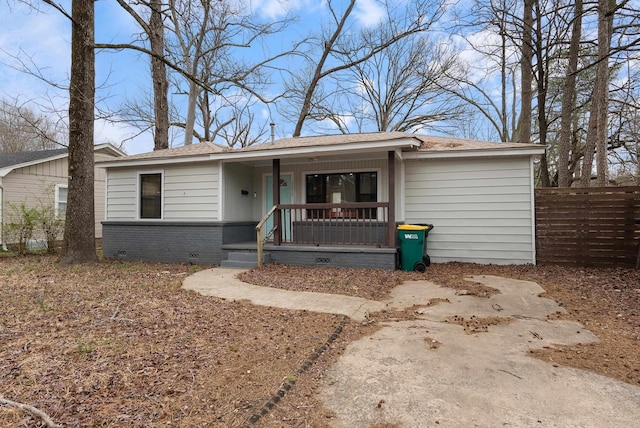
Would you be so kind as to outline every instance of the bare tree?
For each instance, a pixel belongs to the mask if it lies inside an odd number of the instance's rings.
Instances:
[[[582,187],[588,187],[591,181],[594,150],[598,152],[597,169],[597,181],[599,186],[607,186],[607,146],[608,132],[607,128],[609,100],[608,96],[610,75],[609,62],[613,29],[613,20],[615,12],[615,0],[612,8],[609,0],[598,0],[598,55],[596,69],[596,77],[593,90],[590,118],[582,169],[581,183]]]
[[[261,42],[267,37],[283,30],[292,21],[288,18],[273,22],[260,22],[245,9],[242,4],[228,1],[212,2],[204,0],[193,2],[182,0],[169,0],[169,17],[171,40],[167,45],[171,61],[179,66],[185,71],[182,76],[178,76],[174,83],[178,89],[185,82],[188,88],[177,91],[187,95],[187,113],[183,124],[185,144],[191,144],[194,136],[210,134],[211,129],[203,129],[201,133],[194,131],[198,121],[198,104],[201,112],[217,111],[219,106],[225,104],[224,97],[235,97],[238,92],[243,92],[249,98],[267,104],[277,99],[279,95],[270,98],[263,96],[263,87],[268,78],[265,70],[272,66],[273,61],[289,54],[290,52],[278,53],[270,57],[256,60],[246,61],[241,60],[241,50],[251,48],[253,44]],[[209,117],[202,116],[200,126],[219,125],[222,121],[211,121]],[[211,107],[202,106],[205,101],[211,103]],[[186,82],[181,78],[188,75]]]
[[[62,134],[64,130],[60,128],[60,123],[53,120],[47,115],[37,113],[28,107],[26,103],[21,103],[18,99],[10,100],[0,100],[0,153],[12,153],[26,151],[53,149],[66,145],[66,141]]]
[[[569,47],[569,55],[565,81],[563,88],[561,114],[561,126],[558,147],[558,187],[570,187],[572,181],[569,175],[569,165],[571,148],[572,120],[575,109],[576,95],[576,75],[578,68],[578,64],[580,49],[580,43],[582,30],[583,4],[582,0],[575,0],[573,18],[573,22]]]
[[[136,21],[143,30],[149,43],[151,68],[151,76],[153,84],[153,100],[154,146],[154,150],[164,149],[169,147],[169,116],[168,93],[169,84],[167,75],[166,64],[162,59],[165,53],[165,29],[163,21],[163,5],[162,0],[151,0],[147,3],[144,3],[150,10],[148,22],[132,7],[124,0],[117,0],[121,7],[127,11]]]
[[[64,242],[60,261],[64,264],[72,264],[97,261],[95,242],[94,186],[94,123],[95,85],[95,57],[94,50],[95,40],[94,5],[93,1],[74,0],[72,4],[71,67],[69,98],[69,182]]]
[[[207,1],[194,2],[170,0],[169,12],[173,35],[177,41],[178,48],[174,50],[176,54],[176,62],[182,65],[186,72],[192,76],[199,76],[200,63],[204,52],[209,50],[205,45],[207,34],[213,29],[211,22],[214,16],[212,4]],[[202,88],[196,80],[188,80],[188,98],[186,119],[184,129],[184,145],[192,144],[196,117],[197,99]]]
[[[633,53],[627,53],[626,58],[619,58],[625,62],[621,66],[619,78],[612,82],[610,95],[609,124],[608,122],[609,136],[608,148],[611,178],[618,185],[640,185],[640,164],[639,160],[640,136],[640,72],[635,65],[636,57]]]
[[[532,102],[533,93],[532,89],[533,79],[533,45],[532,34],[534,22],[533,15],[533,9],[535,0],[524,0],[522,31],[522,44],[521,48],[522,54],[522,63],[520,68],[521,74],[521,108],[517,132],[517,141],[521,143],[531,143]]]
[[[526,137],[531,125],[524,125],[527,114],[531,118],[531,92],[524,94],[520,104],[520,119],[518,124],[518,77],[521,59],[520,50],[523,31],[521,21],[518,17],[521,11],[516,0],[498,0],[489,2],[475,1],[469,9],[456,12],[459,24],[453,28],[459,32],[458,36],[464,40],[472,53],[471,60],[450,71],[448,76],[451,83],[443,88],[469,105],[490,126],[493,133],[501,142],[513,141],[520,130],[518,141],[532,142]],[[532,50],[532,40],[526,45]],[[528,32],[534,31],[529,22]],[[528,82],[523,82],[523,91],[527,91],[524,85]],[[533,82],[529,80],[529,91]],[[523,79],[528,79],[526,71]],[[529,70],[532,77],[533,72]]]
[[[466,115],[463,103],[442,88],[451,84],[446,76],[458,65],[455,55],[449,52],[446,44],[431,42],[424,33],[413,37],[406,37],[368,59],[332,76],[331,82],[337,89],[330,98],[334,100],[332,105],[315,105],[313,120],[323,120],[323,114],[343,132],[349,132],[349,122],[354,120],[359,132],[374,127],[379,131],[391,131],[412,132],[425,129],[432,129],[445,132],[463,119]]]
[[[216,116],[215,120],[217,124],[217,134],[230,147],[242,148],[261,143],[265,141],[265,137],[268,131],[267,125],[266,121],[259,122],[252,110],[252,105],[249,103],[237,104],[232,117],[224,121],[223,118]]]
[[[351,18],[356,2],[351,0],[343,11],[339,12],[334,1],[329,0],[327,4],[332,18],[332,29],[315,39],[318,54],[309,53],[308,58],[311,72],[306,74],[307,81],[298,80],[298,86],[289,88],[297,95],[292,99],[297,116],[293,137],[300,136],[305,122],[308,118],[322,117],[326,104],[319,102],[318,91],[323,80],[336,73],[356,66],[365,62],[399,41],[411,36],[425,31],[444,14],[444,3],[437,0],[415,0],[400,4],[390,1],[381,2],[385,9],[386,15],[378,28],[359,31],[351,26]]]

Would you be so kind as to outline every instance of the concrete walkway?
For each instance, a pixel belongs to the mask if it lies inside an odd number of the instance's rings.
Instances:
[[[552,365],[528,356],[529,350],[557,344],[592,343],[598,339],[580,324],[567,321],[548,321],[546,315],[565,311],[552,300],[538,297],[544,290],[536,283],[489,276],[472,277],[468,279],[499,289],[501,293],[488,298],[475,297],[425,281],[407,282],[395,288],[387,300],[379,302],[345,296],[315,293],[301,293],[250,285],[235,279],[239,270],[213,269],[199,272],[185,279],[184,287],[208,295],[237,300],[250,300],[253,304],[347,315],[361,321],[368,311],[375,320],[375,312],[387,307],[400,309],[418,305],[418,320],[387,323],[373,335],[352,343],[327,375],[326,381],[319,394],[326,407],[337,415],[327,423],[334,427],[368,427],[387,424],[399,427],[640,427],[640,388],[589,372]],[[512,322],[489,327],[487,332],[468,334],[462,326],[447,321],[454,316],[466,318],[510,317]],[[428,302],[437,298],[446,301],[432,306]]]
[[[183,288],[193,290],[208,296],[213,296],[230,300],[247,300],[256,305],[296,310],[305,310],[315,312],[346,315],[355,320],[361,321],[365,319],[365,314],[380,311],[386,307],[384,303],[356,297],[322,293],[298,292],[247,284],[237,279],[237,275],[246,270],[236,269],[220,268],[198,272],[186,278],[183,284]]]

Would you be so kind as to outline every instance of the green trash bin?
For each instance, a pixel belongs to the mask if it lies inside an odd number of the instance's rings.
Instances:
[[[428,233],[433,227],[433,225],[415,225],[409,224],[407,225],[400,225],[397,227],[400,246],[399,250],[400,260],[400,268],[404,271],[412,271],[425,272],[426,268],[430,263],[429,257],[426,253],[426,240]]]

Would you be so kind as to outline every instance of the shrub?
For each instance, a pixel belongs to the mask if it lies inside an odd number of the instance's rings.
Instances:
[[[29,208],[23,201],[20,205],[9,203],[10,212],[8,217],[8,221],[4,226],[4,235],[8,241],[17,243],[18,247],[18,254],[27,254],[27,244],[32,237],[36,228],[39,224],[40,213],[38,208]]]

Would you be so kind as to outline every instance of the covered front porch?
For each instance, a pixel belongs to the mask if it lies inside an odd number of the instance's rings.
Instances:
[[[396,151],[363,154],[357,164],[352,160],[345,162],[344,158],[328,157],[315,158],[311,166],[306,159],[271,159],[269,169],[265,168],[264,162],[252,165],[254,177],[253,188],[261,188],[263,195],[254,194],[255,201],[264,207],[263,215],[256,227],[256,241],[223,245],[223,250],[228,258],[221,264],[248,268],[254,261],[259,265],[265,262],[292,264],[349,267],[374,267],[392,269],[396,268]]]

